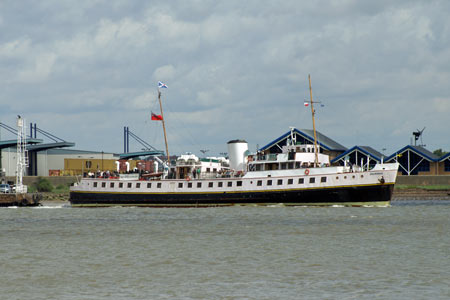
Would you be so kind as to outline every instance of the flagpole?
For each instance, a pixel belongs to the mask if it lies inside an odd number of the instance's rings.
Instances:
[[[311,106],[312,118],[314,137],[314,141],[315,159],[315,167],[317,167],[318,163],[318,156],[317,139],[315,125],[315,111],[313,105],[312,91],[311,84],[311,79],[310,74],[308,75],[309,81],[310,98]]]
[[[161,98],[161,93],[158,87],[158,98],[160,106],[161,115],[162,119],[162,122],[164,134],[165,143],[167,158],[168,165],[170,165],[170,158],[168,149],[168,145],[166,132],[165,125],[165,119],[163,115],[163,112]]]

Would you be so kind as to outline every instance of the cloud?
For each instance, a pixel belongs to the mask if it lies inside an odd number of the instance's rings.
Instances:
[[[450,113],[450,98],[437,98],[432,100],[432,105],[435,111],[441,114],[446,114]]]
[[[311,115],[301,107],[303,99],[309,97],[308,74],[312,75],[313,97],[327,104],[317,113],[319,130],[347,146],[362,144],[394,150],[408,144],[412,130],[426,125],[427,145],[450,150],[450,142],[442,138],[449,111],[450,77],[450,22],[447,15],[450,5],[445,1],[333,1],[284,1],[282,6],[274,2],[245,1],[174,1],[168,2],[100,1],[57,2],[44,0],[37,2],[10,2],[0,4],[0,79],[3,84],[0,90],[0,101],[6,109],[0,112],[1,119],[12,124],[14,114],[28,114],[31,121],[48,125],[47,129],[51,132],[51,115],[55,116],[54,131],[61,130],[85,148],[111,147],[111,151],[120,151],[122,138],[117,138],[125,124],[147,136],[159,134],[158,124],[147,121],[150,110],[158,111],[156,85],[159,79],[170,87],[163,93],[163,103],[170,134],[177,143],[176,151],[182,151],[184,145],[197,149],[193,144],[204,144],[213,151],[222,152],[228,138],[245,138],[253,144],[265,144],[288,130],[289,126],[311,128]]]
[[[35,56],[29,63],[26,67],[18,72],[18,80],[23,83],[30,82],[37,82],[44,81],[48,79],[52,72],[57,59],[57,56],[53,53],[42,53],[42,54]]]
[[[173,79],[176,73],[175,67],[171,64],[169,65],[162,66],[156,69],[153,74],[153,78],[155,82],[163,80],[163,81]]]
[[[0,46],[0,56],[4,57],[9,58],[21,57],[28,53],[29,53],[30,49],[31,40],[28,38],[21,38],[16,40],[8,42]]]

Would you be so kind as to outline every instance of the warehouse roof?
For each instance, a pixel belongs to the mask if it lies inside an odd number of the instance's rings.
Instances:
[[[0,141],[0,149],[15,147],[17,146],[17,139],[13,140],[8,140]],[[41,143],[44,141],[41,139],[33,138],[30,138],[26,139],[27,144],[34,144]]]
[[[320,146],[328,150],[333,151],[343,151],[347,150],[347,148],[328,137],[321,133],[316,130],[317,141]],[[295,128],[293,132],[314,144],[314,135],[313,130],[307,129],[302,129],[300,130]],[[268,144],[260,148],[259,150],[263,151],[284,140],[288,139],[291,135],[291,131],[288,131]]]
[[[331,163],[333,163],[339,160],[356,151],[360,152],[370,157],[375,160],[380,161],[383,156],[383,154],[381,153],[369,146],[354,146],[332,160]]]
[[[411,151],[415,153],[420,156],[421,156],[430,161],[436,161],[434,162],[441,160],[437,156],[428,150],[421,146],[418,146],[408,145],[397,151],[386,159],[386,161],[390,161],[396,158],[396,156],[408,151]]]

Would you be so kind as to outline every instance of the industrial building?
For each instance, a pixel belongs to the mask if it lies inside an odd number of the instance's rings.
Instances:
[[[145,157],[149,155],[162,155],[161,151],[143,151],[132,153],[115,154],[110,152],[87,151],[67,149],[66,147],[72,147],[76,144],[53,138],[53,143],[43,143],[42,139],[36,139],[36,124],[33,130],[34,134],[27,141],[29,164],[26,175],[51,176],[79,175],[86,173],[108,170],[112,172],[118,169],[122,171],[135,169],[151,171],[153,165],[147,160],[137,160],[141,157]],[[386,157],[381,153],[368,146],[354,146],[349,149],[318,131],[317,138],[319,153],[329,154],[331,165],[342,165],[347,162],[358,165],[374,165],[381,162],[400,162],[399,175],[450,175],[450,152],[440,158],[421,146],[408,145],[396,151],[391,155]],[[314,131],[307,129],[293,129],[292,133],[288,131],[258,150],[264,153],[280,153],[283,146],[293,139],[295,144],[314,144]],[[0,142],[0,169],[4,170],[6,176],[16,176],[16,153],[15,140],[8,140]]]
[[[286,145],[289,140],[293,139],[294,144],[314,144],[314,135],[313,130],[303,129],[300,130],[295,128],[294,127],[292,135],[290,130],[258,150],[266,154],[275,153],[281,153],[282,149],[282,146]],[[328,154],[331,160],[335,158],[347,150],[347,148],[321,133],[316,130],[317,143],[320,153]]]
[[[114,170],[115,168],[115,162],[119,159],[118,155],[111,153],[91,151],[64,149],[48,149],[48,150],[37,152],[35,157],[36,165],[35,167],[36,171],[34,175],[41,176],[74,175],[80,175],[84,170],[91,171],[108,167]],[[2,166],[5,170],[6,176],[15,176],[16,168],[16,148],[7,148],[2,150]],[[29,175],[28,170],[26,175]]]
[[[450,152],[440,158],[422,146],[408,145],[396,151],[391,155],[386,157],[381,153],[369,146],[354,146],[348,149],[332,139],[317,131],[316,133],[319,152],[330,155],[330,162],[335,165],[343,165],[346,161],[352,164],[361,165],[374,165],[383,162],[397,162],[400,164],[399,171],[399,175],[450,175]],[[274,140],[259,150],[265,153],[280,153],[282,146],[286,144],[291,137],[291,132],[289,131]],[[294,129],[294,135],[295,143],[302,144],[314,144],[314,139],[312,130],[304,129]]]

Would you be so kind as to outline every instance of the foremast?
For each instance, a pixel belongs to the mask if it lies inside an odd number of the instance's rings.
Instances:
[[[162,123],[164,135],[165,144],[167,159],[167,165],[170,166],[170,157],[168,147],[167,136],[165,126],[165,119],[163,113],[162,103],[161,98],[161,92],[159,86],[158,89],[158,97],[160,108]]]
[[[310,74],[308,75],[309,83],[310,99],[312,118],[313,129],[314,137],[314,148],[315,156],[314,167],[317,167],[318,165],[318,156],[317,137],[315,125],[315,116],[314,103],[312,95],[311,78]]]

